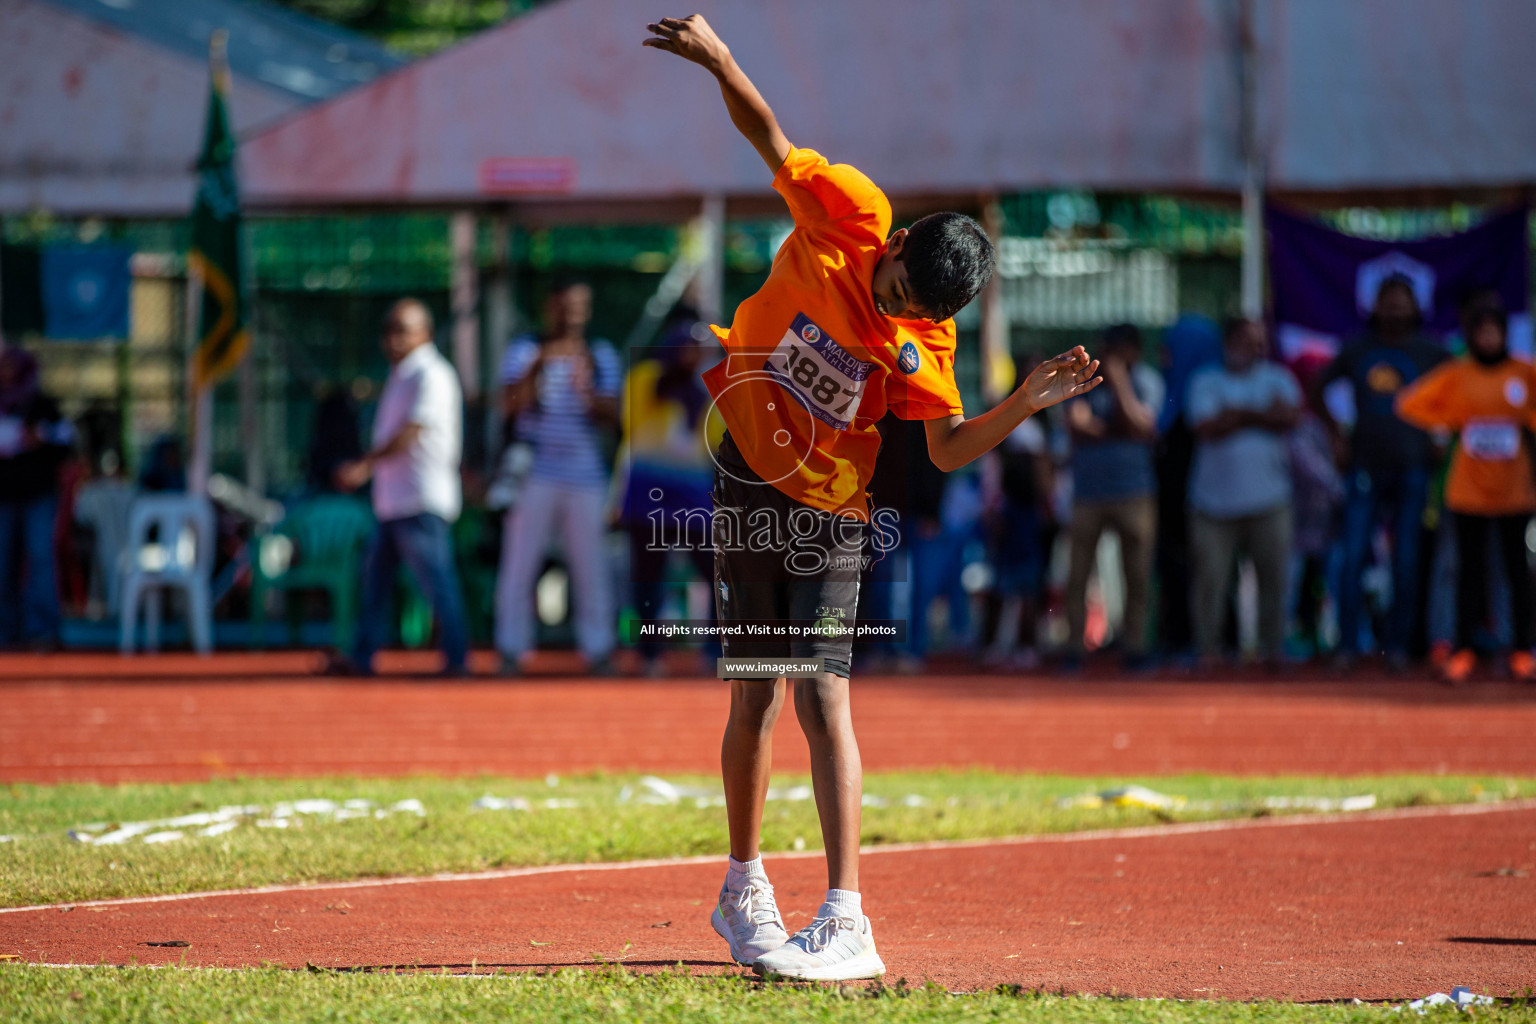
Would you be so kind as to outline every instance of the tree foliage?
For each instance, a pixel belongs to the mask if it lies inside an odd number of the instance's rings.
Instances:
[[[553,0],[278,0],[283,6],[374,38],[393,48],[416,55],[428,54],[476,33],[499,24]]]

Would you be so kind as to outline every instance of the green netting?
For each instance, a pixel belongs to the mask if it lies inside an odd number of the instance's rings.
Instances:
[[[301,486],[316,396],[326,386],[343,386],[367,400],[387,371],[378,347],[378,324],[386,304],[403,293],[421,296],[446,322],[450,268],[449,217],[441,213],[252,218],[248,236],[256,295],[253,318],[259,439],[273,493]],[[1007,234],[1024,238],[1105,239],[1116,252],[1155,250],[1171,255],[1177,271],[1177,308],[1221,318],[1234,313],[1239,288],[1240,218],[1237,208],[1156,196],[1062,191],[1016,194],[1001,199]],[[510,239],[518,330],[535,325],[544,295],[555,278],[577,274],[591,283],[596,297],[592,334],[623,342],[683,242],[679,225],[617,225],[515,230]],[[150,274],[178,274],[186,241],[186,221],[80,221],[33,214],[0,218],[0,238],[15,244],[115,240],[166,258],[149,262]],[[182,417],[180,367],[186,358],[179,323],[168,323],[163,342],[133,350],[142,372],[152,354],[166,365],[155,393],[129,395],[130,446],[139,449],[159,430],[180,428]],[[761,286],[777,244],[792,226],[783,218],[726,225],[724,299],[728,311]],[[1429,210],[1344,209],[1322,215],[1340,230],[1379,239],[1458,231],[1478,221],[1482,208],[1461,205]],[[217,392],[215,467],[239,475],[251,441],[239,420],[236,385],[230,381]],[[1013,327],[1009,341],[1015,354],[1052,353],[1093,338],[1094,328]],[[968,408],[980,408],[979,341],[973,318],[961,330],[955,374]],[[477,260],[486,286],[496,262],[492,221],[484,216],[477,223]],[[466,428],[467,456],[477,465],[484,460],[482,411],[475,410]],[[494,389],[494,359],[505,339],[484,337],[479,372]],[[111,359],[114,355],[44,344],[40,350],[66,360]],[[1155,352],[1158,331],[1148,335]]]

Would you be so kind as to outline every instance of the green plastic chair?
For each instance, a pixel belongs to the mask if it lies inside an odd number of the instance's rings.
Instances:
[[[308,499],[292,506],[272,534],[257,539],[251,585],[251,646],[259,650],[265,644],[266,596],[270,590],[322,589],[329,594],[334,646],[343,651],[350,646],[356,625],[363,549],[375,525],[369,504],[359,499],[335,494]],[[298,604],[290,601],[288,615],[290,637],[297,634]]]

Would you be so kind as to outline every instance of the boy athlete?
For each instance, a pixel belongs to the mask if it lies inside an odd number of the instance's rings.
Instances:
[[[787,680],[731,680],[731,708],[721,751],[731,849],[728,871],[712,921],[736,961],[766,974],[814,980],[870,979],[885,972],[860,900],[857,869],[863,775],[849,707],[850,640],[868,512],[865,494],[881,439],[874,425],[885,413],[925,421],[928,452],[939,469],[952,472],[990,450],[1031,414],[1097,386],[1096,366],[1081,346],[1041,364],[1014,393],[983,415],[966,419],[953,376],[956,312],[973,299],[992,275],[994,247],[973,220],[954,213],[936,214],[891,234],[891,205],[862,172],[790,145],[763,98],[701,15],[649,24],[644,44],[698,63],[717,78],[730,118],[767,164],[796,224],[761,290],[738,307],[730,330],[715,329],[726,356],[705,378],[729,431],[719,448],[714,499],[718,620],[722,625],[767,619],[817,624],[817,635],[794,641],[726,638],[726,658],[821,658],[824,672],[795,680],[795,709],[810,746],[814,791],[827,855],[830,889],[812,922],[788,937],[759,855],[760,823],[769,778],[772,731],[783,705]],[[754,543],[766,524],[778,543]]]

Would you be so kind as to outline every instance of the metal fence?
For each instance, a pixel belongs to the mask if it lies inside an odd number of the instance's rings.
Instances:
[[[252,452],[259,452],[268,492],[281,496],[301,488],[318,397],[326,388],[343,387],[367,410],[387,369],[377,344],[377,326],[388,302],[406,293],[422,298],[446,325],[451,254],[446,214],[258,218],[249,225],[254,344],[244,378],[224,382],[215,397],[214,469],[244,477]],[[1014,354],[1054,352],[1087,340],[1110,322],[1132,321],[1148,332],[1154,352],[1160,331],[1183,311],[1201,312],[1219,319],[1236,311],[1241,233],[1237,210],[1156,196],[1053,192],[1003,197],[999,271]],[[186,340],[182,322],[184,222],[70,222],[31,217],[4,219],[0,234],[7,242],[126,240],[136,249],[131,338],[72,342],[29,340],[42,355],[46,384],[75,415],[94,408],[118,410],[124,451],[131,466],[158,436],[184,433]],[[596,299],[592,332],[622,342],[682,244],[680,228],[668,226],[558,227],[511,235],[511,263],[518,330],[532,327],[549,284],[560,275],[578,275],[592,283]],[[789,224],[782,220],[729,223],[725,238],[727,310],[757,289]],[[1327,217],[1344,230],[1379,237],[1400,237],[1466,227],[1480,216],[1476,207],[1452,207],[1426,211],[1340,210]],[[956,373],[968,408],[979,405],[981,366],[975,309],[963,313]],[[471,408],[466,464],[479,468],[493,455],[484,406]],[[490,223],[481,222],[477,250],[484,285],[495,271],[496,256]],[[497,357],[508,339],[484,337],[478,378],[494,382]]]

